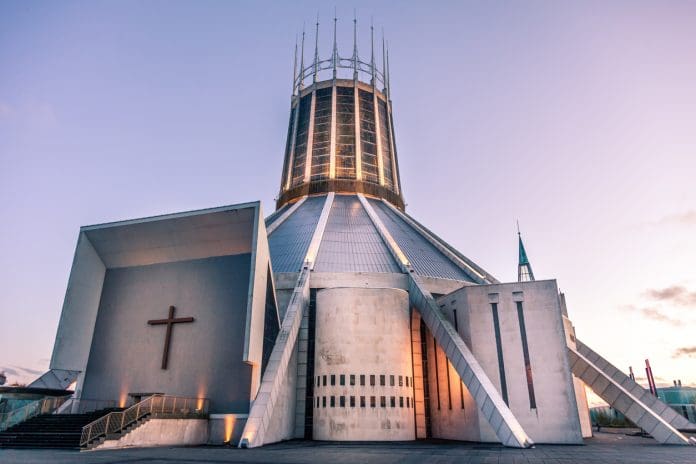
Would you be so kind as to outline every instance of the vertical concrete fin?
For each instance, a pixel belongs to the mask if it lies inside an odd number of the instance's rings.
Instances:
[[[577,349],[568,343],[568,351],[572,372],[612,407],[620,412],[634,423],[643,429],[660,443],[685,445],[692,444],[671,422],[677,414],[670,408],[652,395],[644,396],[645,390],[576,339]],[[606,367],[600,368],[600,364]]]
[[[286,436],[276,437],[266,437],[266,432],[274,419],[276,401],[288,375],[288,369],[298,335],[303,314],[309,303],[309,268],[305,266],[299,276],[292,295],[279,333],[277,337],[257,395],[253,403],[241,436],[240,447],[254,447],[292,437],[293,430],[288,430]],[[285,405],[280,405],[278,409],[282,409]]]
[[[447,357],[473,396],[480,411],[492,426],[498,438],[506,447],[529,448],[534,444],[505,403],[499,393],[469,349],[454,328],[440,311],[431,294],[427,291],[390,234],[363,195],[359,194],[360,201],[397,261],[401,264],[403,271],[409,275],[409,297],[411,305],[418,309],[426,325],[444,350]],[[492,404],[492,411],[484,411],[484,404]]]

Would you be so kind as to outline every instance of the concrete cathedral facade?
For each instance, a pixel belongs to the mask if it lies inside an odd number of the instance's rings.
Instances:
[[[518,282],[502,283],[407,214],[401,185],[392,112],[388,55],[361,60],[355,46],[352,57],[340,57],[335,41],[330,58],[305,60],[304,37],[296,63],[287,140],[276,211],[265,219],[259,202],[86,227],[80,232],[49,371],[34,386],[75,389],[75,399],[107,399],[137,415],[149,407],[150,413],[128,430],[107,425],[84,428],[82,445],[110,447],[178,443],[228,443],[248,448],[295,438],[350,441],[409,440],[432,438],[502,443],[512,447],[529,447],[536,443],[579,443],[592,434],[585,391],[586,385],[662,443],[689,443],[681,431],[694,427],[577,339],[556,280],[535,280],[520,238],[520,270]]]

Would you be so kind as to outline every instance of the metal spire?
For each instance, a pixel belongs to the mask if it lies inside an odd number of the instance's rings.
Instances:
[[[384,89],[383,87],[383,91],[386,95],[386,90],[387,82],[386,78],[387,74],[386,65],[387,61],[386,60],[386,50],[384,33],[384,29],[382,29],[382,66],[383,70],[382,74]]]
[[[294,54],[293,78],[292,89],[292,94],[295,95],[296,86],[297,74],[297,67],[298,49],[298,45],[297,34],[296,36]]]
[[[314,65],[313,82],[315,83],[317,82],[318,64],[319,60],[318,55],[318,49],[319,27],[319,16],[317,13],[317,18],[315,36],[315,48]]]
[[[518,240],[518,282],[529,281],[533,281],[535,280],[531,265],[528,259],[521,237],[519,226],[519,222],[517,220]]]
[[[304,76],[304,54],[305,32],[305,27],[303,23],[302,39],[301,42],[301,51],[300,66],[298,84],[298,95],[300,90],[302,90],[303,86]]]
[[[358,57],[357,34],[357,19],[355,9],[354,11],[354,37],[353,58],[354,76],[354,80],[358,81]]]
[[[332,56],[333,74],[333,79],[335,80],[337,76],[338,54],[336,34],[337,24],[337,19],[336,8],[335,10],[334,18],[333,41],[333,52]]]
[[[386,89],[386,95],[388,100],[390,100],[390,74],[389,53],[389,44],[387,40],[386,59],[386,75],[385,79],[386,83],[385,85]]]
[[[373,87],[374,88],[376,84],[376,77],[375,79],[376,73],[375,67],[374,44],[374,29],[373,20],[371,17],[371,24],[370,28],[371,32],[371,83]]]

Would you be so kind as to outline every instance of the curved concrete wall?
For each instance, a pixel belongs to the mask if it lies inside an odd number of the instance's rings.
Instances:
[[[390,288],[332,288],[320,290],[317,294],[316,304],[314,378],[314,415],[313,438],[317,440],[367,441],[390,440],[415,440],[413,397],[413,381],[408,293],[403,290]]]

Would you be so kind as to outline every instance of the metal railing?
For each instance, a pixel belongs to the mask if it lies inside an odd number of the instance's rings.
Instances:
[[[11,427],[41,414],[48,414],[53,412],[68,400],[68,397],[51,397],[34,401],[22,407],[6,413],[0,413],[0,431],[3,431]]]
[[[83,427],[79,446],[86,446],[100,438],[109,435],[122,433],[127,427],[141,419],[148,416],[164,417],[169,416],[194,417],[207,414],[209,401],[205,398],[190,398],[160,395],[153,395],[120,412],[112,412],[98,419]]]

